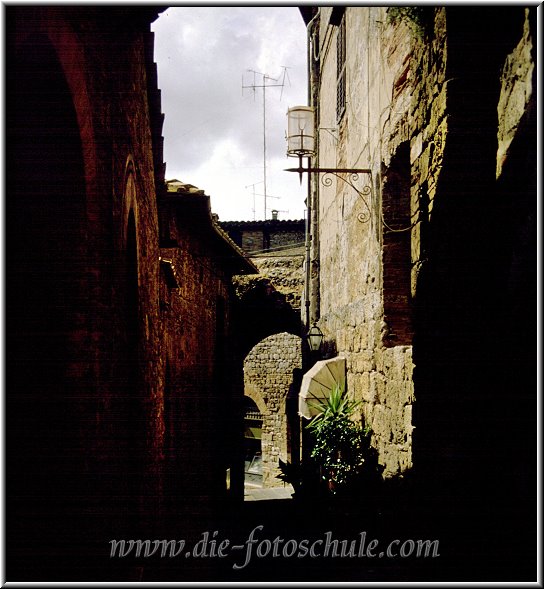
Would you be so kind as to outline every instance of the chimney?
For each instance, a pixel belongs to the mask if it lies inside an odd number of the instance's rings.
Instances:
[[[272,215],[272,220],[278,220],[278,210],[273,210],[271,211]]]

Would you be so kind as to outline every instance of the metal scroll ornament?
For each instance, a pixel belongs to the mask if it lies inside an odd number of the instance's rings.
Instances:
[[[371,176],[370,171],[356,172],[340,172],[329,170],[321,177],[321,182],[324,187],[330,187],[333,181],[331,176],[334,176],[350,186],[360,197],[364,205],[364,210],[357,214],[357,220],[362,223],[368,222],[371,218],[371,210],[369,200],[372,194],[372,188],[370,183],[363,186],[359,189],[357,186],[360,178],[360,172],[370,179]]]

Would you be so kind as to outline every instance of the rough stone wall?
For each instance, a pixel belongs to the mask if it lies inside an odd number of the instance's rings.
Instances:
[[[446,46],[446,11],[438,9],[434,17],[434,33],[429,46],[422,43],[415,43],[414,64],[414,75],[418,81],[413,87],[413,98],[411,110],[411,117],[413,130],[410,145],[410,161],[413,177],[411,193],[411,207],[413,222],[411,233],[412,282],[412,295],[416,293],[419,272],[426,261],[425,246],[425,232],[432,214],[439,174],[442,165],[448,130],[448,87],[452,81],[446,79],[446,61],[443,53]]]
[[[417,318],[418,340],[415,377],[417,404],[414,409],[414,447],[421,472],[425,472],[429,480],[452,493],[474,496],[504,477],[503,464],[494,454],[503,424],[500,408],[510,394],[500,365],[518,355],[509,342],[517,338],[504,327],[520,323],[513,318],[521,291],[512,298],[507,289],[516,256],[510,248],[519,240],[524,241],[522,259],[529,260],[526,246],[531,240],[532,213],[527,203],[534,188],[532,162],[534,86],[534,29],[528,7],[506,7],[492,14],[496,25],[489,27],[491,12],[484,8],[459,11],[446,8],[435,9],[426,41],[414,44],[414,70],[417,80],[413,91],[411,156],[412,176],[412,213],[415,223],[412,232],[412,289],[418,300]],[[512,422],[528,420],[521,403],[508,412]],[[493,353],[479,355],[493,341]],[[467,481],[479,480],[478,491]],[[482,478],[482,464],[486,464],[485,482]],[[486,423],[486,435],[482,435],[482,422]],[[516,350],[524,338],[519,334]]]
[[[504,64],[501,77],[501,92],[498,107],[498,113],[499,117],[498,130],[497,177],[501,175],[503,165],[508,156],[509,148],[519,129],[521,120],[528,109],[530,100],[535,90],[533,86],[533,75],[535,64],[532,59],[532,52],[534,48],[534,42],[531,34],[529,13],[527,8],[521,37],[515,48],[508,56]]]
[[[363,402],[362,409],[364,420],[373,429],[373,445],[378,449],[385,476],[401,473],[411,466],[411,413],[413,396],[411,345],[384,347],[387,328],[384,317],[382,257],[383,229],[380,208],[380,188],[383,166],[387,167],[397,146],[407,139],[407,109],[410,104],[410,89],[406,79],[411,50],[410,30],[404,25],[388,28],[385,8],[346,8],[347,100],[346,111],[337,128],[336,120],[336,27],[320,27],[320,114],[319,127],[336,127],[336,134],[320,133],[319,164],[324,167],[371,168],[373,177],[363,173],[356,184],[360,191],[370,186],[370,193],[361,195],[335,178],[329,187],[319,186],[320,299],[321,315],[319,324],[327,341],[327,348],[346,357],[348,391]]]
[[[405,488],[432,527],[441,517],[457,545],[469,527],[478,539],[479,551],[466,550],[466,562],[473,571],[493,570],[499,558],[527,571],[535,564],[523,556],[530,539],[513,559],[500,548],[513,533],[520,538],[534,537],[535,471],[534,317],[536,244],[536,60],[537,10],[525,7],[448,7],[420,7],[424,28],[410,27],[411,7],[390,23],[385,8],[347,8],[347,109],[334,137],[320,133],[320,166],[371,167],[373,178],[369,221],[356,229],[355,201],[364,207],[362,200],[337,182],[319,190],[321,326],[330,350],[346,356],[349,392],[364,400],[363,414],[374,431],[373,441],[388,477],[405,471],[411,483]],[[389,329],[386,306],[390,252],[384,251],[391,242],[386,227],[395,192],[385,193],[400,168],[410,184],[410,290],[414,336],[411,345],[386,347]],[[320,21],[319,46],[311,51],[321,59],[321,78],[317,80],[319,116],[316,127],[329,128],[335,126],[335,29]]]
[[[292,333],[272,333],[287,328],[299,334],[298,319],[304,280],[303,271],[304,250],[299,247],[283,249],[279,253],[269,252],[250,257],[251,262],[259,269],[259,274],[252,276],[234,276],[234,285],[242,299],[241,313],[249,331],[257,333],[257,328],[262,339],[249,351],[244,362],[244,393],[254,400],[263,412],[264,417],[262,429],[263,486],[268,487],[283,484],[277,478],[279,457],[288,461],[290,449],[285,399],[288,390],[293,381],[293,369],[301,367],[300,338]],[[263,297],[252,310],[257,316],[248,318],[247,297],[251,298],[251,293],[263,290]],[[275,243],[283,246],[296,243],[300,236],[291,232],[282,232]],[[261,320],[265,314],[269,318],[265,325],[257,327],[254,319]]]
[[[447,423],[453,417],[462,424],[467,403],[485,415],[485,393],[473,394],[477,382],[487,389],[482,373],[494,374],[493,358],[482,358],[480,371],[472,359],[485,344],[486,325],[494,324],[493,312],[500,314],[501,277],[507,274],[508,239],[503,236],[528,231],[531,216],[513,215],[507,202],[520,192],[510,177],[500,178],[513,144],[521,154],[520,144],[529,136],[534,78],[534,45],[529,8],[506,8],[497,13],[497,27],[489,29],[490,12],[483,9],[454,10],[421,8],[422,28],[414,27],[409,12],[392,20],[386,8],[346,8],[347,108],[340,122],[336,122],[336,26],[326,26],[332,10],[323,8],[315,55],[319,55],[319,127],[337,129],[319,135],[319,164],[323,167],[371,168],[372,178],[364,177],[357,186],[370,185],[370,193],[360,195],[334,178],[328,186],[320,185],[318,195],[319,222],[320,322],[330,352],[346,355],[348,387],[355,397],[363,399],[363,416],[372,428],[386,477],[411,467],[413,424],[418,426],[420,463],[438,464],[444,454],[457,465],[452,474],[463,469],[472,444],[483,461],[487,452],[478,440],[476,416],[466,428],[463,444],[456,443]],[[441,385],[441,410],[437,409],[436,383],[457,364],[467,368]],[[413,332],[419,330],[418,362],[414,360]],[[489,231],[489,239],[480,239],[483,226]],[[421,404],[412,406],[414,395],[421,395]],[[359,212],[365,216],[363,224],[356,220]],[[524,170],[527,164],[521,160],[516,164]]]
[[[265,248],[264,238],[262,230],[255,230],[251,231],[249,230],[242,233],[241,246],[244,251],[261,250]]]
[[[282,233],[282,241],[284,245],[280,251],[268,251],[249,257],[250,261],[258,268],[259,273],[255,275],[235,276],[233,280],[234,286],[241,303],[238,329],[246,334],[241,348],[247,353],[258,342],[271,334],[286,331],[297,335],[301,332],[299,315],[304,279],[303,269],[304,249],[297,245],[299,234],[287,231]],[[241,223],[225,223],[221,226],[233,235],[233,224],[238,232],[238,225],[246,225],[246,221]],[[244,226],[240,231],[246,231]],[[267,221],[269,225],[274,221]]]
[[[268,337],[260,342],[253,348],[244,361],[244,385],[248,396],[257,401],[261,399],[262,403],[256,402],[262,411],[263,404],[266,409],[263,413],[262,435],[263,487],[281,486],[283,483],[275,476],[280,473],[278,466],[280,457],[284,461],[288,460],[286,404],[286,398],[294,379],[293,370],[301,368],[300,345],[300,338],[294,335],[286,333],[279,333]]]
[[[272,249],[290,245],[303,243],[305,238],[303,228],[293,231],[286,231],[278,230],[270,231],[269,241],[269,245],[270,249]],[[303,226],[303,221],[299,224]]]
[[[284,295],[287,302],[294,310],[299,310],[304,281],[303,268],[303,260],[304,254],[302,250],[286,250],[279,256],[275,256],[273,253],[264,255],[258,257],[254,256],[250,258],[259,270],[259,276],[269,279],[271,283],[277,291]]]

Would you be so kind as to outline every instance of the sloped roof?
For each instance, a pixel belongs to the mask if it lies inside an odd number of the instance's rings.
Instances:
[[[176,179],[166,180],[167,193],[191,194],[204,195],[205,191],[191,184],[185,183],[181,181]]]
[[[251,274],[260,272],[242,249],[235,243],[218,223],[216,215],[212,214],[210,198],[204,191],[195,186],[176,179],[166,181],[167,190],[164,198],[172,205],[179,207],[190,213],[191,217],[195,221],[195,225],[199,223],[211,231],[212,238],[220,248],[227,251],[227,256],[236,268],[236,273]]]
[[[283,220],[277,219],[266,219],[268,220],[250,221],[220,221],[221,226],[227,229],[241,228],[246,229],[256,229],[264,227],[280,228],[282,227],[286,228],[289,226],[300,226],[304,227],[305,221],[304,219]]]

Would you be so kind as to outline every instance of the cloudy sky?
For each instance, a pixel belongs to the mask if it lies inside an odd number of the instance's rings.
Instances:
[[[286,113],[288,107],[307,104],[306,29],[297,7],[170,7],[151,25],[155,35],[155,60],[158,64],[159,82],[165,119],[163,130],[165,143],[166,179],[175,178],[203,189],[211,198],[213,212],[218,213],[221,220],[250,220],[264,218],[264,193],[263,88],[242,88],[266,84],[266,170],[267,218],[271,218],[271,209],[279,210],[279,219],[299,219],[304,217],[305,181],[300,188],[298,174],[284,172],[284,168],[297,166],[297,160],[286,156]]]

